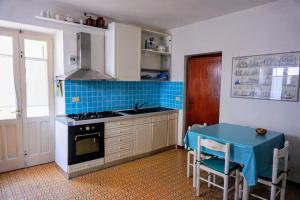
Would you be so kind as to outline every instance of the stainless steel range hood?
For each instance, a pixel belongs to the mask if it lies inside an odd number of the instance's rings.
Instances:
[[[59,79],[70,80],[109,80],[114,79],[108,75],[99,72],[91,69],[91,36],[89,33],[79,32],[81,33],[77,33],[77,48],[78,64],[79,68],[63,76],[56,77]]]

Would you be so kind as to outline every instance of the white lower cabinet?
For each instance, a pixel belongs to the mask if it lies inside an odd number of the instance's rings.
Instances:
[[[133,121],[131,120],[122,120],[124,121],[114,122],[107,122],[105,125],[105,163],[107,163],[121,159],[133,156],[134,154],[134,137],[133,126],[132,128]]]
[[[134,129],[135,135],[135,154],[137,155],[149,152],[152,150],[152,124],[150,123],[148,124],[136,125]]]
[[[152,142],[152,150],[156,150],[167,146],[167,142],[168,128],[168,121],[166,120],[162,121],[157,121],[153,123],[153,127]]]
[[[178,128],[178,122],[177,118],[175,119],[169,119],[168,124],[168,139],[167,144],[168,146],[177,144],[177,140]]]
[[[177,113],[173,113],[169,114],[165,114],[152,116],[148,117],[136,118],[131,120],[127,120],[111,122],[105,122],[105,163],[107,163],[142,154],[161,149],[165,147],[173,145],[177,143],[177,131],[178,133],[177,124],[178,120],[177,117]]]

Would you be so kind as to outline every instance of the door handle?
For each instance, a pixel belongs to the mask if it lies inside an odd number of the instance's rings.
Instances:
[[[100,133],[91,133],[93,134],[88,134],[76,135],[74,139],[76,141],[79,139],[77,138],[86,137],[92,137],[90,136],[98,135],[99,138],[101,135]]]
[[[22,112],[18,110],[10,112],[13,113],[22,114]]]
[[[22,116],[22,112],[19,110],[15,110],[17,111],[13,111],[10,113],[17,113],[15,114],[19,117]]]

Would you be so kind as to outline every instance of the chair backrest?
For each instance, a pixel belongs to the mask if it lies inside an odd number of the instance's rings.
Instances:
[[[288,163],[289,147],[289,143],[290,142],[286,141],[283,148],[281,149],[279,149],[275,148],[273,152],[273,156],[272,177],[272,182],[275,183],[277,179],[278,173],[277,175],[279,165],[279,161],[282,157],[284,160],[284,164],[283,169],[285,173],[287,172],[288,168]]]
[[[188,127],[188,131],[189,130],[196,128],[202,128],[207,126],[207,125],[205,122],[202,126],[202,124],[193,124],[193,125]]]
[[[204,147],[207,149],[219,152],[223,152],[225,155],[225,161],[224,174],[228,174],[229,172],[230,153],[230,145],[229,143],[223,144],[210,139],[202,139],[200,135],[198,138],[198,146],[197,151],[199,154],[200,155],[196,158],[200,160],[201,160],[201,156],[202,147]]]
[[[188,130],[194,129],[195,128],[199,128],[197,129],[205,127],[208,125],[205,123],[203,125],[199,124],[193,124],[192,126],[188,126]],[[185,148],[189,150],[192,148],[188,148],[185,144]]]

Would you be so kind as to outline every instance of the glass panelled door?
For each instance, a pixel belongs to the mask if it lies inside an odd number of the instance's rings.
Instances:
[[[24,167],[54,161],[54,126],[53,83],[50,81],[53,80],[52,73],[52,45],[51,40],[48,36],[35,33],[27,32],[20,33],[12,30],[0,29],[0,87],[1,91],[0,106],[0,172],[7,171]]]
[[[12,170],[20,168],[24,166],[23,152],[22,123],[20,93],[19,70],[19,61],[18,36],[17,32],[4,29],[0,29],[0,89],[1,93],[0,102],[0,172]]]
[[[52,66],[52,51],[51,40],[46,36],[34,33],[23,32],[20,36],[21,62],[21,85],[23,116],[23,132],[25,152],[25,162],[26,166],[30,166],[50,162],[54,160],[54,121],[53,117],[54,113],[53,98],[53,89],[51,80],[53,80],[52,73],[53,75]]]

